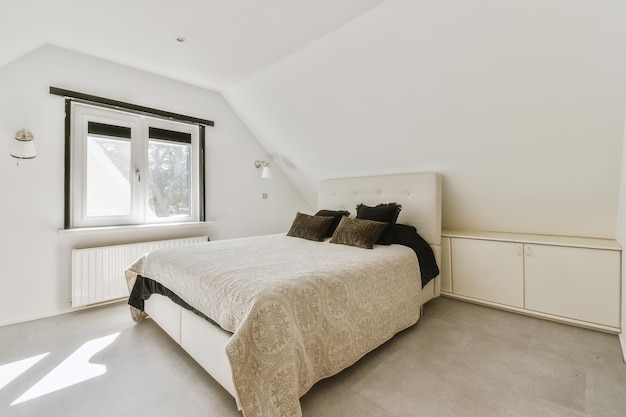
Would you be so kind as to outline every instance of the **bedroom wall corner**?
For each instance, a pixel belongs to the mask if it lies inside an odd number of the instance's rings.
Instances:
[[[0,220],[0,228],[3,232],[0,249],[0,326],[71,311],[71,277],[70,256],[72,248],[110,245],[208,234],[214,240],[234,237],[282,232],[287,230],[297,210],[310,210],[309,206],[277,167],[273,170],[273,181],[261,181],[253,164],[255,160],[268,158],[267,154],[225,101],[220,94],[97,58],[49,45],[45,45],[0,68],[0,139],[3,151],[0,157],[0,186],[4,191]],[[207,128],[206,160],[206,195],[207,217],[213,224],[194,227],[98,232],[59,232],[63,228],[64,172],[64,98],[48,94],[50,85],[71,90],[216,121],[215,126]],[[8,143],[21,127],[32,131],[38,155],[35,159],[19,162],[9,156]],[[268,193],[269,199],[261,199],[262,193]]]
[[[626,246],[626,108],[624,114],[624,137],[622,149],[622,159],[620,181],[620,186],[618,210],[617,229],[616,233],[617,239],[622,247],[621,298],[621,331],[619,335],[619,339],[622,351],[624,361],[626,364],[626,309],[624,305],[626,298],[626,258],[624,249]]]

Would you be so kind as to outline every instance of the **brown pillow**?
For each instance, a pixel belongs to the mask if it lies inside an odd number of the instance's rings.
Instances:
[[[396,222],[402,207],[400,204],[394,203],[387,203],[385,204],[380,204],[374,207],[372,207],[362,204],[357,205],[356,209],[357,213],[356,218],[371,220],[388,223],[389,226],[385,229],[376,242],[378,244],[391,245],[391,230]]]
[[[297,212],[296,216],[287,235],[288,236],[297,237],[315,241],[323,241],[324,238],[329,227],[333,220],[333,217],[313,216]]]
[[[314,216],[322,216],[334,218],[326,234],[326,237],[331,237],[336,229],[342,217],[349,216],[351,212],[344,210],[322,210],[318,211]]]
[[[329,243],[335,243],[359,247],[361,248],[372,249],[374,244],[386,227],[387,223],[369,220],[357,219],[355,218],[343,217],[340,222]]]

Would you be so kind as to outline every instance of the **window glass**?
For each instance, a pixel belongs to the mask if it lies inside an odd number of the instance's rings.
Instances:
[[[200,153],[200,130],[197,125],[156,118],[144,115],[79,103],[72,103],[70,150],[69,209],[70,227],[87,227],[189,221],[201,221],[202,183]]]
[[[101,216],[118,216],[123,215],[127,216],[131,214],[131,144],[129,140],[88,136],[87,158],[86,193],[86,217]]]
[[[178,217],[185,217],[190,215],[192,202],[191,195],[191,145],[150,140],[148,147],[148,171],[149,175],[148,194],[148,203],[149,209],[147,214],[151,218]]]

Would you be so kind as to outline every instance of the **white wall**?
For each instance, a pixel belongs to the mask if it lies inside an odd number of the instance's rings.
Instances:
[[[0,153],[0,187],[3,191],[0,225],[2,232],[0,254],[0,325],[70,310],[70,254],[72,248],[209,234],[212,239],[218,239],[286,231],[298,210],[311,211],[310,207],[278,169],[273,169],[274,179],[270,181],[259,180],[253,161],[269,157],[219,94],[84,55],[51,46],[44,46],[0,69],[0,137],[6,141],[5,152]],[[216,222],[210,226],[169,228],[143,231],[132,230],[97,233],[59,233],[63,227],[64,135],[64,98],[49,94],[49,86],[53,86],[215,121],[215,127],[207,127],[206,185],[207,219]],[[24,161],[18,165],[8,152],[8,142],[21,127],[33,132],[38,153],[37,159]],[[269,193],[269,199],[261,200],[262,192]]]
[[[626,146],[624,146],[622,154],[622,167],[620,185],[619,203],[618,210],[618,218],[616,238],[622,247],[622,248],[626,248]],[[622,302],[621,321],[621,332],[619,338],[622,349],[624,360],[626,363],[626,277],[626,250],[622,249],[622,283],[621,288],[622,292],[621,297]],[[624,141],[626,144],[626,122],[624,125]],[[625,122],[626,120],[626,112],[625,114]]]
[[[626,99],[626,26],[623,0],[437,1],[391,0],[293,55],[225,92],[226,99],[313,206],[318,179],[338,176],[395,172],[436,170],[443,174],[443,224],[445,228],[569,235],[608,238],[615,238],[622,142],[623,110]]]

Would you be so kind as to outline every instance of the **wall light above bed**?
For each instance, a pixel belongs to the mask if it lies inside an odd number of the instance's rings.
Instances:
[[[29,131],[24,129],[20,129],[15,135],[14,140],[11,141],[10,150],[10,155],[18,160],[18,166],[19,164],[19,160],[24,159],[32,159],[36,157],[37,153],[35,147],[33,143],[33,134]]]
[[[270,162],[262,160],[258,160],[254,162],[254,164],[257,169],[261,169],[259,176],[262,179],[271,179],[272,177],[270,170]]]

